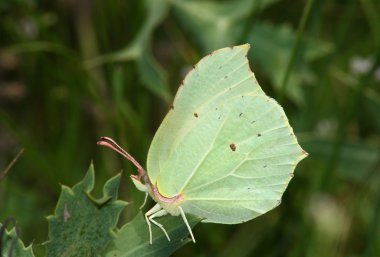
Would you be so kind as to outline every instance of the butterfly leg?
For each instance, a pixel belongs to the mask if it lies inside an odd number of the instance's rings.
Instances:
[[[160,205],[158,204],[155,205],[155,206],[145,213],[145,219],[148,225],[150,238],[150,244],[152,244],[152,236],[151,223],[148,217],[153,214],[161,210],[162,209]]]
[[[148,194],[146,191],[143,203],[139,208],[141,210],[145,205],[147,201],[148,195]]]
[[[169,241],[170,241],[170,239],[166,231],[161,224],[153,220],[153,218],[163,216],[167,214],[168,213],[164,210],[162,208],[159,204],[157,204],[147,212],[145,214],[145,219],[148,225],[150,238],[150,244],[152,244],[152,237],[151,222],[153,223],[162,229]]]
[[[184,212],[182,208],[180,207],[178,207],[179,209],[184,222],[186,225],[191,236],[192,240],[195,243],[196,242],[190,226],[188,222]]]
[[[160,210],[148,217],[149,220],[154,224],[160,228],[164,233],[168,240],[169,242],[170,240],[170,238],[167,232],[163,226],[163,225],[154,220],[154,218],[163,216],[167,214],[168,214],[166,210],[162,209],[163,210]]]

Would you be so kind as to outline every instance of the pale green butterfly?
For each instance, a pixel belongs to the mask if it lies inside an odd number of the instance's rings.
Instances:
[[[131,156],[111,139],[104,137],[97,144],[112,148],[130,160],[138,168],[138,175],[130,176],[137,188],[153,198],[158,203],[145,214],[152,244],[151,222],[159,227],[170,241],[169,236],[163,226],[153,219],[168,214],[182,217],[194,242],[194,237],[184,213],[195,215],[203,218],[202,222],[233,224],[245,222],[265,213],[279,205],[283,194],[289,182],[293,176],[293,172],[298,162],[308,155],[299,145],[282,107],[263,92],[250,69],[247,57],[249,44],[239,46],[220,49],[203,58],[188,74],[179,88],[172,106],[155,135],[149,150],[147,161],[147,171]]]

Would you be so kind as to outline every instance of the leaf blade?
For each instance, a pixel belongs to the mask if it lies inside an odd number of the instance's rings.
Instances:
[[[84,179],[72,188],[62,186],[62,191],[56,207],[55,216],[48,216],[49,224],[49,240],[47,243],[47,256],[55,257],[58,256],[93,256],[103,250],[112,239],[111,230],[115,228],[120,214],[125,207],[126,203],[117,199],[117,192],[120,180],[120,174],[108,180],[103,188],[104,197],[100,199],[95,199],[89,196],[94,186],[94,182],[95,176],[93,166],[91,165]]]
[[[155,219],[162,224],[170,235],[171,241],[169,242],[161,230],[155,225],[152,226],[153,238],[153,244],[150,246],[149,239],[148,227],[142,213],[139,213],[133,220],[122,227],[116,234],[114,239],[105,252],[104,257],[132,257],[136,256],[143,257],[162,257],[169,256],[179,248],[191,241],[187,236],[188,232],[186,227],[182,220],[179,217],[167,216]],[[190,226],[193,227],[199,222],[199,219],[189,215],[188,219]]]

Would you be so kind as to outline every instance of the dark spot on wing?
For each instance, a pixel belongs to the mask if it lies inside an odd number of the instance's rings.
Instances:
[[[239,116],[240,117],[244,114],[242,113],[240,113]]]
[[[264,165],[263,168],[266,168],[267,166],[268,165]]]
[[[258,132],[257,137],[261,137],[261,133],[259,133]]]
[[[255,123],[257,121],[251,121],[251,124]]]
[[[228,78],[227,74],[225,77],[224,75],[224,79],[227,79]]]
[[[197,119],[198,117],[198,113],[194,113],[194,115]]]
[[[234,144],[230,144],[230,147],[232,151],[235,151],[236,149],[236,145]]]

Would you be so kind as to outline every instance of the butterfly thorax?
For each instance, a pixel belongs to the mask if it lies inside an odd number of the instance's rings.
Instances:
[[[180,194],[169,198],[162,195],[159,191],[157,187],[157,183],[155,184],[152,183],[149,178],[145,173],[144,176],[140,179],[139,179],[135,176],[131,176],[133,182],[137,189],[144,192],[148,193],[152,198],[155,201],[164,209],[169,213],[172,215],[177,216],[181,213],[178,207],[183,203],[184,199],[184,197]]]

